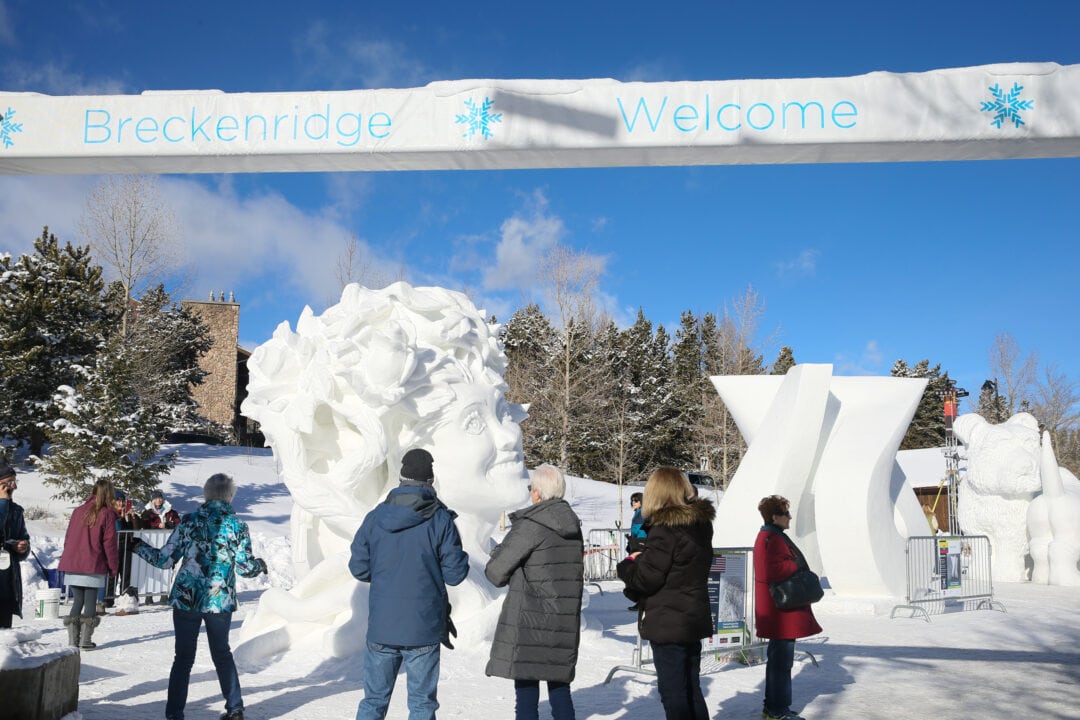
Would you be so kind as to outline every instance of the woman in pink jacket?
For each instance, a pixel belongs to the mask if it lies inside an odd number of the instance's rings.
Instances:
[[[791,522],[790,505],[787,499],[774,494],[761,500],[758,509],[765,523],[759,532],[754,547],[755,601],[756,635],[768,639],[766,677],[763,717],[767,720],[804,720],[791,709],[792,695],[791,673],[794,657],[795,640],[820,633],[822,629],[814,617],[810,605],[783,611],[776,607],[769,591],[769,584],[789,579],[800,568],[796,557],[801,554],[793,542],[784,534]]]
[[[66,533],[64,549],[59,566],[72,590],[72,608],[64,623],[68,630],[69,645],[90,650],[97,646],[92,642],[93,631],[101,620],[95,615],[95,604],[98,588],[104,588],[108,577],[117,575],[119,569],[117,536],[115,526],[117,517],[111,506],[115,494],[111,481],[100,479],[95,483],[93,494],[85,503],[74,510]]]

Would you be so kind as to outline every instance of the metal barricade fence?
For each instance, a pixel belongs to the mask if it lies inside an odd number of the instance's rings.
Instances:
[[[733,662],[745,665],[751,665],[764,659],[766,641],[756,638],[754,623],[755,584],[754,579],[753,549],[749,547],[733,548],[713,548],[713,558],[708,581],[708,589],[715,630],[712,636],[702,641],[701,674],[716,673]],[[651,659],[644,656],[642,638],[638,635],[637,645],[633,652],[631,664],[616,666],[610,670],[605,680],[606,685],[617,671],[655,675]],[[800,646],[797,653],[809,659],[816,668],[818,663],[813,653]]]
[[[889,618],[895,618],[897,611],[902,609],[911,611],[911,617],[920,612],[926,621],[930,623],[930,614],[943,614],[948,606],[964,610],[985,608],[1006,611],[1003,604],[994,600],[991,567],[991,546],[988,536],[939,536],[917,536],[908,538],[906,552],[906,603],[894,606]]]
[[[174,567],[162,569],[151,566],[130,550],[130,541],[131,537],[137,537],[150,546],[157,548],[163,547],[174,530],[168,529],[145,529],[141,530],[123,530],[117,532],[120,555],[119,559],[120,567],[119,578],[112,592],[107,592],[107,598],[124,592],[128,587],[134,587],[142,599],[151,594],[167,596],[171,588],[175,571]]]
[[[617,579],[616,566],[626,555],[625,548],[625,540],[622,530],[616,528],[590,529],[587,537],[584,549],[584,579],[586,583],[595,583],[600,581]]]

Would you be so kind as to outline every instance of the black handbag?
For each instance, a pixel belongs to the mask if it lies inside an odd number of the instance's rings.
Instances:
[[[777,608],[781,610],[793,609],[809,605],[822,599],[824,592],[818,575],[809,569],[800,569],[791,577],[783,581],[771,583],[769,587],[770,594]]]
[[[794,575],[784,580],[769,584],[769,591],[776,607],[781,610],[788,610],[803,607],[820,601],[824,595],[819,576],[810,570],[801,552],[787,536],[780,533],[775,533],[781,536],[793,553],[799,568]]]

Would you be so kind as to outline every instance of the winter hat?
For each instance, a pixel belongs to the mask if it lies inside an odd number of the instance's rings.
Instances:
[[[120,490],[116,490],[114,496],[115,500],[126,500],[127,496],[124,492]]]
[[[156,489],[152,491],[150,496],[151,500],[156,499],[164,499],[163,493],[160,489]]]
[[[17,475],[15,469],[5,462],[0,461],[0,480],[6,479],[10,477],[14,477]]]
[[[433,480],[433,456],[424,449],[412,449],[403,456],[402,460],[401,479],[406,480],[412,480],[431,484]]]

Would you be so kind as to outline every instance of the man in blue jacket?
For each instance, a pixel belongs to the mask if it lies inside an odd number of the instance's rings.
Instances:
[[[370,583],[367,635],[364,663],[364,696],[358,708],[357,720],[382,720],[386,714],[398,671],[404,661],[407,679],[409,720],[433,720],[438,707],[437,690],[440,664],[440,643],[449,643],[449,605],[446,586],[460,584],[468,574],[468,556],[464,551],[454,519],[457,515],[438,499],[433,486],[433,456],[423,449],[411,449],[402,458],[400,486],[389,493],[386,500],[367,514],[351,545],[350,571],[358,580]]]

